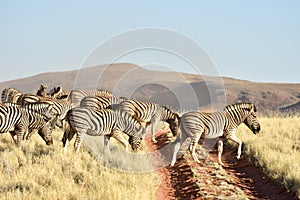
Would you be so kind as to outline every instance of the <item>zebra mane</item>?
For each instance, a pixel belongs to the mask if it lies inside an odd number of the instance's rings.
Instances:
[[[253,110],[255,113],[257,110],[254,104],[252,103],[237,103],[235,104],[227,105],[224,110],[226,111],[235,110],[243,109],[244,110],[249,110],[247,111]]]
[[[167,107],[168,106],[161,105],[159,106],[163,109],[161,110],[165,110],[169,113],[173,114],[172,110]]]
[[[175,119],[180,117],[179,116],[176,112],[174,112],[169,108],[167,106],[161,105],[160,106],[162,109],[167,111],[167,113],[171,114],[173,118],[174,117]]]

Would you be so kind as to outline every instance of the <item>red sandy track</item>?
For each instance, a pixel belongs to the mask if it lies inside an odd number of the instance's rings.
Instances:
[[[232,177],[234,178],[236,185],[242,189],[249,199],[276,199],[281,200],[298,199],[290,192],[280,184],[271,179],[262,172],[259,168],[254,166],[250,161],[251,160],[243,156],[241,160],[236,160],[235,157],[237,152],[229,147],[226,148],[224,152],[223,158],[224,162],[229,167],[225,167],[226,172]],[[217,152],[211,152],[211,156],[216,159],[217,157]]]
[[[191,199],[207,199],[207,195],[219,197],[219,195],[228,196],[228,198],[233,191],[216,191],[216,189],[212,190],[211,185],[217,186],[218,182],[212,173],[213,169],[204,163],[196,164],[191,158],[187,158],[188,162],[185,158],[178,158],[174,167],[166,166],[156,171],[161,178],[161,184],[157,192],[157,198],[161,200],[172,199],[182,199],[186,200]],[[223,154],[223,161],[228,167],[224,168],[228,176],[233,180],[230,184],[234,187],[240,188],[249,199],[253,199],[292,200],[297,199],[292,193],[287,191],[283,186],[267,177],[260,169],[251,164],[251,162],[245,157],[238,161],[234,158],[236,151],[225,147]],[[167,144],[168,144],[168,138],[163,134],[157,135],[157,144],[153,144],[149,139],[146,139],[146,143],[151,152],[161,148]],[[214,162],[216,159],[216,150],[209,153],[211,157],[208,162]],[[203,179],[199,180],[194,178],[193,170],[203,175]],[[161,155],[156,158],[160,160],[164,157],[169,157],[172,153],[172,147],[168,149],[169,155]],[[195,183],[202,182],[201,188]],[[190,153],[187,150],[186,153]]]

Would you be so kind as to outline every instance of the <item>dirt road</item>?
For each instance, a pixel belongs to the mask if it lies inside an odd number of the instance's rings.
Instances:
[[[212,150],[200,164],[195,163],[187,151],[180,157],[178,158],[174,167],[166,166],[156,171],[161,178],[161,184],[157,192],[158,199],[213,199],[256,199],[289,200],[298,199],[292,193],[287,191],[283,186],[267,177],[261,170],[253,165],[248,158],[244,156],[242,159],[237,161],[234,157],[236,153],[235,150],[227,146],[224,146],[223,160],[227,167],[220,167],[216,162],[216,150]],[[159,149],[168,144],[168,139],[165,134],[160,134],[157,139],[158,143],[153,145],[149,140],[146,142],[150,149],[154,150]],[[158,159],[165,159],[166,155],[160,155]],[[170,147],[169,152],[173,151]]]

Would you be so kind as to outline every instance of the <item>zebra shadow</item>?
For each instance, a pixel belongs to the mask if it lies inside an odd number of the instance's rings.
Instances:
[[[180,159],[179,157],[175,166],[169,168],[169,169],[171,176],[171,184],[175,191],[174,192],[174,196],[178,199],[184,199],[182,200],[189,199],[194,199],[198,198],[200,194],[200,190],[198,186],[196,184],[196,180],[192,177],[194,176],[190,166],[187,164],[185,159],[181,157]]]
[[[196,181],[193,177],[193,173],[190,166],[188,165],[186,161],[183,157],[183,154],[180,154],[175,166],[171,167],[168,165],[166,167],[170,173],[170,183],[172,186],[174,194],[169,193],[168,195],[173,197],[177,199],[195,199],[199,197],[200,191],[199,187],[196,185]],[[164,163],[169,163],[171,162],[174,146],[171,139],[168,134],[158,134],[157,139],[156,137],[157,142],[154,146],[158,151],[160,155],[160,158],[164,160]]]

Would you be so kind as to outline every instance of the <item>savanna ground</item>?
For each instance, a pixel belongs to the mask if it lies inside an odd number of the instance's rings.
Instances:
[[[68,153],[64,154],[60,140],[62,136],[61,131],[54,131],[55,144],[47,147],[38,135],[34,135],[31,141],[25,142],[20,150],[13,144],[9,134],[3,134],[0,138],[0,153],[1,157],[0,164],[0,199],[151,199],[297,199],[300,195],[300,117],[291,117],[274,116],[270,117],[259,117],[263,129],[258,135],[254,135],[244,126],[240,127],[237,134],[245,143],[243,158],[238,161],[234,158],[236,154],[236,144],[227,144],[224,149],[223,158],[227,167],[220,167],[216,162],[216,149],[209,149],[207,154],[199,144],[197,153],[203,163],[197,164],[192,160],[188,151],[182,151],[174,167],[166,164],[156,168],[154,162],[162,163],[161,160],[169,161],[172,153],[172,145],[167,145],[171,139],[170,134],[164,134],[158,135],[158,144],[152,144],[147,137],[143,151],[159,152],[152,154],[141,154],[137,156],[131,153],[124,153],[124,148],[114,144],[113,138],[109,151],[102,148],[102,137],[86,137],[86,144],[77,155],[74,153],[73,146],[69,144]],[[162,149],[163,145],[167,147],[162,151],[157,151]]]

